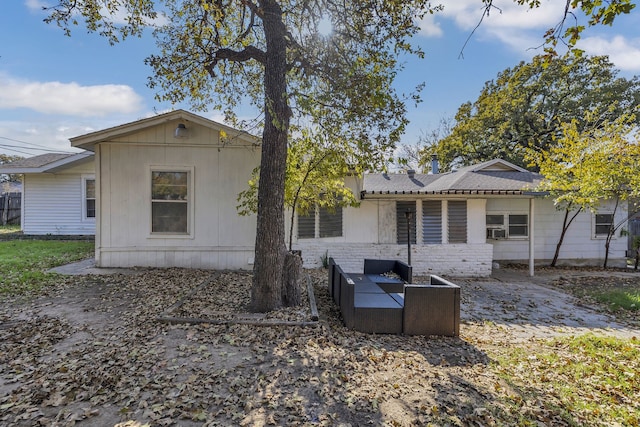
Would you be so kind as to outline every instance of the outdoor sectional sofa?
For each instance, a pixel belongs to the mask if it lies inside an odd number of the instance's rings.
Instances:
[[[460,319],[460,287],[434,275],[429,276],[429,283],[411,284],[412,274],[411,267],[401,261],[387,260],[365,260],[364,273],[346,273],[330,257],[328,283],[329,293],[339,307],[345,324],[348,328],[367,333],[385,333],[415,335],[435,335],[458,336]]]

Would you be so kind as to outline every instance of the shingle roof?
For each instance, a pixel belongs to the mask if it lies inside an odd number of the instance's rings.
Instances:
[[[533,191],[544,177],[539,174],[526,170],[502,160],[494,160],[489,162],[461,168],[456,171],[433,175],[415,174],[412,178],[407,174],[365,174],[363,185],[363,195],[386,194],[505,194],[517,195]]]
[[[70,153],[49,153],[22,159],[9,163],[1,165],[2,169],[11,168],[39,168],[46,165],[54,162],[75,155]]]
[[[17,173],[35,173],[52,172],[72,166],[81,162],[91,161],[93,157],[93,153],[89,152],[82,152],[80,153],[49,153],[31,157],[0,165],[0,173],[12,174]]]

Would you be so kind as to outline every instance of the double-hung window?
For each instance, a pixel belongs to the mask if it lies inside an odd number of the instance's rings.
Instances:
[[[88,176],[83,178],[82,184],[83,188],[83,220],[94,220],[96,216],[96,196],[95,179],[93,176],[89,177]]]
[[[191,171],[183,170],[152,170],[151,175],[151,232],[161,234],[190,234],[190,195]]]
[[[593,226],[595,238],[602,238],[607,236],[613,224],[614,219],[614,215],[611,213],[603,213],[599,212],[594,214],[594,226]]]

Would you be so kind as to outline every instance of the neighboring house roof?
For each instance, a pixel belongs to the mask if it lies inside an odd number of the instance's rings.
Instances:
[[[19,160],[9,163],[0,165],[0,173],[10,174],[27,173],[54,173],[58,171],[84,162],[93,161],[94,154],[90,152],[83,152],[79,153],[49,153]]]
[[[367,174],[364,178],[362,196],[371,195],[414,194],[418,195],[451,194],[470,194],[521,195],[532,195],[543,178],[540,174],[531,172],[500,159],[498,159],[478,164],[461,168],[455,171],[439,174]]]
[[[197,115],[184,110],[179,109],[167,113],[161,114],[129,123],[83,135],[70,138],[71,146],[93,151],[95,144],[111,140],[131,134],[155,126],[171,121],[181,121],[186,123],[187,129],[190,122],[206,127],[225,131],[229,139],[236,138],[252,144],[260,144],[260,139],[257,137],[248,133]]]

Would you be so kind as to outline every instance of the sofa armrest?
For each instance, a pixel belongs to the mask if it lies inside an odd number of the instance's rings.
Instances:
[[[460,316],[460,288],[452,283],[448,285],[405,285],[404,296],[403,330],[406,335],[436,335],[459,336]]]
[[[328,262],[328,292],[330,297],[333,297],[334,285],[334,274],[336,265],[334,259],[331,257],[329,257]]]
[[[353,330],[354,322],[354,311],[355,285],[353,280],[345,273],[340,273],[340,310],[346,327]]]
[[[340,305],[341,289],[341,276],[343,275],[343,271],[341,267],[336,264],[333,275],[333,299],[335,303],[339,306]]]
[[[412,267],[406,263],[401,261],[395,261],[395,266],[394,264],[393,272],[400,276],[406,283],[412,283]]]

